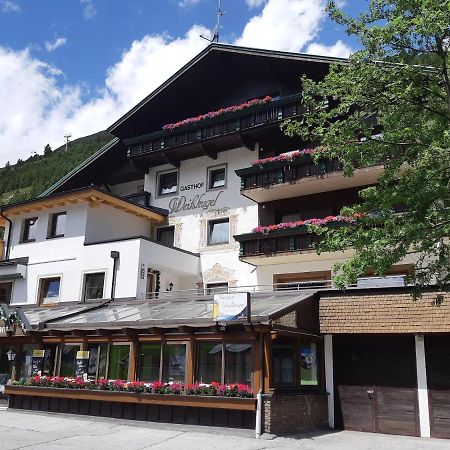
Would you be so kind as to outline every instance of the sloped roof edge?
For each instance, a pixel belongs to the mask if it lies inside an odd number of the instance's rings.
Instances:
[[[259,56],[263,56],[275,58],[292,59],[303,61],[315,62],[328,64],[333,63],[345,63],[348,59],[333,57],[279,51],[264,49],[260,49],[223,44],[213,43],[208,46],[152,92],[129,111],[110,126],[107,131],[114,134],[114,130],[137,112],[160,93],[173,83],[177,79],[211,52],[216,51],[245,54]]]
[[[121,141],[117,138],[113,138],[113,139],[102,147],[92,155],[77,166],[42,193],[38,197],[45,197],[53,193],[57,189],[77,174],[82,170],[108,151],[112,149],[116,145]]]

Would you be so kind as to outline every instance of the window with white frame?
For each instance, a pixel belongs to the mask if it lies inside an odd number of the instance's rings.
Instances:
[[[208,245],[213,245],[224,244],[229,243],[229,219],[228,218],[224,219],[212,220],[208,222]]]
[[[84,275],[83,299],[84,301],[89,300],[98,299],[102,299],[104,292],[105,272],[99,272],[95,273],[88,273]]]
[[[177,193],[178,189],[178,171],[176,170],[174,171],[159,173],[157,179],[157,192],[159,196]]]
[[[222,165],[220,166],[208,167],[208,190],[212,190],[216,189],[225,188],[226,186],[226,165]]]
[[[39,288],[39,304],[44,305],[49,305],[58,303],[60,298],[61,277],[51,277],[45,278],[40,279]]]

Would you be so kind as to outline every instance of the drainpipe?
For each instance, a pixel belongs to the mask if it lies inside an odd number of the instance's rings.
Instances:
[[[10,244],[12,229],[12,221],[8,217],[4,215],[4,207],[2,207],[0,211],[0,216],[6,220],[9,223],[7,240],[6,244],[5,255],[5,260],[7,261],[9,260],[10,250]]]
[[[115,296],[116,278],[117,266],[119,259],[120,253],[117,251],[111,251],[110,255],[113,260],[113,272],[112,276],[111,295],[111,301],[114,301]]]
[[[263,414],[262,416],[263,402],[262,395],[264,388],[264,352],[263,354],[264,349],[263,344],[264,340],[263,333],[260,333],[260,340],[259,344],[260,346],[260,383],[259,390],[257,396],[256,422],[255,432],[255,436],[258,440],[262,434],[262,424]]]

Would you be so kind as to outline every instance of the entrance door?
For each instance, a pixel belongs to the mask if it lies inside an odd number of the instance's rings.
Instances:
[[[439,438],[450,438],[450,340],[450,335],[431,335],[425,337],[425,345],[429,401],[430,411],[430,418],[431,436]]]
[[[335,413],[337,426],[347,429],[363,431],[419,436],[414,336],[397,336],[339,335],[333,337],[334,349],[334,370],[336,405]]]

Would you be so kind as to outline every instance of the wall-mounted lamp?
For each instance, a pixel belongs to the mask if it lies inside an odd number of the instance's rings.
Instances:
[[[13,362],[15,360],[16,356],[16,353],[12,348],[7,352],[6,353],[8,360],[8,361]]]

